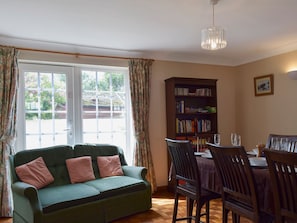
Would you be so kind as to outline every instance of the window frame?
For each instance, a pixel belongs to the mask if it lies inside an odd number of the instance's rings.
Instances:
[[[65,64],[56,64],[24,62],[19,62],[19,83],[17,103],[17,132],[16,151],[25,150],[24,145],[26,145],[25,121],[25,111],[24,76],[24,72],[32,71],[58,73],[65,72],[67,81],[66,80],[67,108],[67,130],[71,129],[67,139],[68,144],[73,145],[80,143],[83,143],[82,106],[82,97],[81,74],[82,70],[99,71],[107,72],[105,71],[120,72],[124,74],[126,99],[125,103],[126,115],[125,119],[126,121],[126,145],[122,146],[128,163],[132,163],[132,159],[133,152],[130,148],[134,141],[132,114],[130,95],[130,91],[128,71],[128,67],[103,66],[95,65]]]

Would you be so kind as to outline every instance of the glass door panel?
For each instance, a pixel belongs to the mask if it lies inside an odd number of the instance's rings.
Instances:
[[[23,85],[24,92],[19,97],[24,100],[18,100],[24,103],[24,120],[19,120],[24,122],[24,128],[25,134],[22,140],[23,145],[25,144],[26,149],[38,148],[62,144],[71,144],[70,138],[69,136],[72,132],[70,120],[72,120],[72,112],[68,112],[71,108],[67,107],[70,93],[67,90],[67,83],[71,74],[71,70],[54,66],[22,65],[21,68],[23,75],[20,79],[20,84]]]

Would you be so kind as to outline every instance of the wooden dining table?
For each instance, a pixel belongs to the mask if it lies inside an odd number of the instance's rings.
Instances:
[[[260,209],[268,214],[273,215],[273,197],[271,184],[268,167],[260,167],[262,168],[255,167],[251,167],[254,174],[259,203]],[[216,170],[215,164],[213,159],[196,156],[200,173],[200,176],[202,187],[211,191],[221,194],[222,184]]]

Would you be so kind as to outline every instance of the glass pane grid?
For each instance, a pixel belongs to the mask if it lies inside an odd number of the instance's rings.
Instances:
[[[38,72],[25,72],[25,102],[26,136],[26,142],[27,148],[31,148],[35,146],[63,144],[67,143],[67,139],[65,139],[66,119],[66,83],[65,74],[42,73]],[[62,110],[57,112],[56,109]],[[62,136],[64,137],[57,137]]]
[[[24,77],[24,107],[23,114],[25,114],[24,127],[24,140],[21,145],[25,145],[26,148],[38,148],[62,144],[82,143],[105,143],[117,145],[125,150],[130,139],[130,134],[127,134],[129,124],[127,108],[126,92],[125,80],[127,76],[126,70],[117,72],[105,67],[104,70],[91,68],[80,70],[73,70],[67,69],[65,73],[51,71],[51,66],[32,65],[29,69],[36,70],[28,72],[23,71]],[[60,67],[55,66],[53,70],[60,70]],[[76,83],[80,84],[81,88],[76,88]],[[81,72],[78,76],[74,72]],[[43,72],[45,69],[51,72]],[[67,102],[68,96],[71,101]],[[76,94],[78,90],[82,90]],[[81,95],[81,98],[76,97]],[[75,120],[81,118],[81,120]]]
[[[87,71],[82,71],[82,91],[83,99],[82,97],[83,107],[83,136],[84,142],[105,142],[114,144],[117,140],[121,139],[122,145],[125,145],[126,139],[126,126],[125,97],[124,75],[98,71],[97,72]],[[87,85],[83,83],[89,83]]]

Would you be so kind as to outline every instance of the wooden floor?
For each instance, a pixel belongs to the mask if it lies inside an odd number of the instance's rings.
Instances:
[[[173,205],[174,201],[173,199],[173,195],[164,190],[158,192],[153,195],[152,202],[153,204],[151,210],[131,216],[114,221],[113,223],[168,223],[172,222]],[[221,215],[222,217],[222,210],[221,201],[222,200],[218,199],[211,202],[210,207],[211,205],[210,216],[210,223],[222,223]],[[183,216],[186,211],[186,203],[185,199],[181,199],[180,203],[178,215]],[[12,223],[12,218],[0,218],[0,223]],[[240,223],[251,223],[251,221],[242,218]],[[205,222],[204,218],[200,219]],[[184,220],[180,222],[185,222]],[[231,222],[231,219],[228,221]]]

